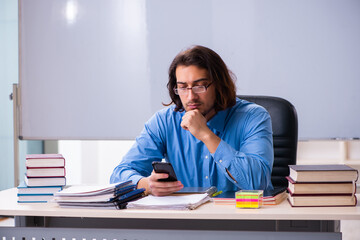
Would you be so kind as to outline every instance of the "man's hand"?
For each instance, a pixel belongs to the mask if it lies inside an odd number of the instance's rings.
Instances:
[[[168,178],[168,174],[164,173],[156,173],[153,171],[151,175],[149,177],[143,178],[138,182],[138,187],[136,188],[145,188],[147,194],[151,194],[155,196],[164,196],[169,195],[177,191],[178,191],[184,187],[180,181],[168,182],[159,182],[158,179]]]
[[[207,147],[210,152],[213,153],[215,152],[221,140],[218,136],[217,136],[208,128],[207,123],[207,116],[203,116],[200,111],[198,109],[186,112],[182,119],[181,126],[183,129],[187,130],[196,138],[204,143]]]
[[[199,140],[202,141],[208,135],[212,133],[210,129],[207,126],[207,119],[202,115],[200,111],[198,109],[186,112],[182,119],[181,126],[183,128],[188,131],[195,137]]]

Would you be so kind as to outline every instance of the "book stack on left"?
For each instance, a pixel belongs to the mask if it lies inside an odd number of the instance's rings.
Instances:
[[[19,203],[40,203],[52,201],[54,198],[54,193],[61,191],[66,184],[66,180],[65,161],[64,157],[60,154],[30,154],[26,156],[26,171],[25,175],[24,180],[18,187],[18,195],[17,193]]]

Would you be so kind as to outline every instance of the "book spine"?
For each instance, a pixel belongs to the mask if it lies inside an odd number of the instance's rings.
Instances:
[[[357,176],[355,181],[353,182],[356,182],[358,180],[359,176],[359,171],[356,169],[355,169],[357,173]]]
[[[288,188],[287,190],[290,196],[350,196],[355,195],[355,192],[349,193],[294,193]],[[356,190],[356,187],[355,188]]]
[[[20,196],[52,196],[55,194],[49,193],[19,193],[17,194],[18,198]]]
[[[51,177],[65,177],[66,175],[66,169],[63,167],[44,167],[40,168],[36,167],[30,167],[28,168],[27,169],[26,176],[31,178],[32,177],[42,177],[46,178]],[[50,172],[53,169],[62,169],[62,173],[57,174],[48,172],[46,173],[40,173],[36,171],[38,170],[42,170],[46,171],[47,168]]]

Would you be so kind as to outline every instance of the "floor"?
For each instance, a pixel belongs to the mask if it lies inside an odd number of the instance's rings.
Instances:
[[[359,240],[360,238],[360,221],[354,220],[355,221],[349,220],[345,220],[347,221],[341,221],[341,230],[343,234],[343,240]],[[0,227],[3,226],[14,226],[14,219],[12,218],[6,218],[0,217]]]

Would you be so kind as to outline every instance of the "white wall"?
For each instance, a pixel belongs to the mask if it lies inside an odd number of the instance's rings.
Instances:
[[[169,64],[180,50],[194,44],[204,45],[216,50],[237,77],[238,95],[266,95],[282,97],[290,101],[297,109],[299,121],[299,139],[352,139],[360,136],[358,102],[359,102],[360,76],[360,0],[309,0],[303,1],[269,0],[196,0],[165,1],[161,0],[124,0],[110,1],[88,0],[67,1],[49,0],[20,0],[20,48],[21,122],[20,134],[26,139],[55,140],[59,139],[76,140],[105,139],[109,140],[132,139],[140,132],[145,121],[168,100],[166,85]],[[69,23],[69,12],[74,14]],[[140,104],[132,99],[142,99]],[[47,118],[42,117],[44,110],[47,114]],[[58,118],[63,115],[72,117]]]
[[[115,166],[120,162],[122,158],[130,148],[134,141],[74,141],[70,140],[68,141],[59,141],[58,153],[62,153],[66,160],[67,184],[104,184],[109,183],[110,176]]]

